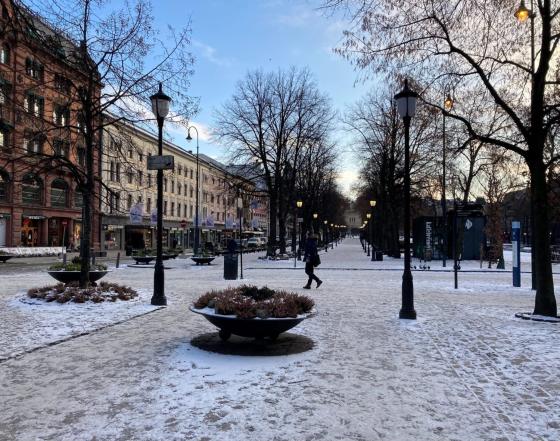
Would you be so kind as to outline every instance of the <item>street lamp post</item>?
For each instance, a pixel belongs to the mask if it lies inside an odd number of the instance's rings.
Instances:
[[[366,221],[368,228],[368,238],[367,255],[369,258],[370,254],[371,236],[371,224],[372,226],[371,218],[372,214],[368,212],[366,215],[367,220]]]
[[[325,248],[325,252],[328,252],[328,220],[325,220],[323,221],[324,225],[324,235],[323,239]]]
[[[312,227],[313,233],[315,233],[316,223],[318,217],[318,213],[313,213],[313,223]],[[317,231],[318,233],[318,229],[317,227]]]
[[[371,261],[375,261],[375,257],[374,248],[373,243],[374,245],[374,231],[373,220],[370,222],[372,222],[370,233],[371,243],[372,241],[372,246]],[[371,212],[371,218],[373,219],[373,211],[376,205],[376,200],[371,200],[369,201]]]
[[[243,251],[242,230],[242,223],[243,217],[242,219],[243,211],[243,200],[241,196],[241,192],[239,191],[238,190],[237,206],[239,213],[239,225],[240,247],[240,279],[243,280]]]
[[[409,89],[407,80],[405,79],[404,89],[394,96],[399,114],[403,119],[405,134],[405,153],[404,176],[404,249],[405,256],[402,282],[402,306],[399,314],[399,318],[404,319],[416,319],[416,313],[414,309],[413,292],[413,279],[411,271],[410,248],[410,163],[409,140],[410,122],[416,111],[416,101],[418,97],[417,93]]]
[[[299,211],[302,207],[303,205],[303,201],[297,199],[296,204],[296,214],[295,212],[296,223],[294,224],[296,228],[296,237],[298,237],[298,231],[299,222],[298,217]],[[301,232],[300,230],[299,239],[299,245],[297,251],[297,253],[294,253],[294,268],[296,268],[297,264],[297,260],[295,259],[299,258],[300,261],[301,259]],[[301,231],[301,226],[300,229]]]
[[[443,120],[443,136],[442,167],[442,201],[441,199],[443,222],[443,241],[442,245],[443,249],[442,256],[442,266],[446,268],[447,240],[447,212],[446,189],[446,115],[445,110],[450,111],[452,109],[454,102],[449,93],[445,97],[444,103]]]
[[[163,169],[157,169],[157,227],[156,262],[154,268],[154,291],[151,300],[151,304],[160,306],[167,304],[164,286],[164,270],[162,254],[163,218]],[[150,97],[153,112],[156,117],[158,128],[158,155],[163,156],[163,128],[164,120],[169,111],[171,98],[163,93],[162,88],[162,83],[159,83],[159,88],[158,92]]]
[[[330,224],[331,230],[330,228],[331,238],[330,236],[331,242],[331,249],[334,249],[334,236],[334,224],[332,223]]]
[[[190,126],[188,129],[187,140],[190,141],[192,140],[190,133],[191,128],[195,130],[196,134],[196,178],[195,213],[195,229],[194,246],[193,253],[195,256],[198,255],[198,251],[200,239],[200,233],[199,226],[200,222],[199,215],[199,134],[197,128],[194,126]]]
[[[531,34],[531,94],[533,93],[535,76],[535,21],[536,15],[534,11],[534,0],[531,1],[529,10],[525,5],[524,0],[521,0],[519,5],[514,14],[515,18],[521,23],[525,22],[525,21],[530,18]],[[530,238],[531,242],[531,257],[532,289],[536,289],[536,265],[534,236],[532,233]],[[530,218],[531,228],[532,230],[534,228],[535,218],[535,214],[531,208]]]

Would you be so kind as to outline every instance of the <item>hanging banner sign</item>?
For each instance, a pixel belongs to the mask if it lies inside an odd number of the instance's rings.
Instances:
[[[156,225],[157,223],[158,216],[157,215],[157,208],[155,209],[153,209],[150,216],[150,221],[152,225]]]
[[[226,219],[225,225],[226,229],[231,229],[233,228],[235,223],[233,218],[229,215],[228,216]]]
[[[142,223],[143,211],[143,204],[141,203],[137,203],[131,207],[129,214],[131,224],[140,224]]]
[[[212,215],[209,215],[206,220],[206,225],[209,227],[214,227],[214,219]]]

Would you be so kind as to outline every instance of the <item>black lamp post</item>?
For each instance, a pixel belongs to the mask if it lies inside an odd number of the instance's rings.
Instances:
[[[299,225],[299,220],[298,216],[301,209],[303,205],[303,201],[301,200],[297,200],[296,203],[296,210],[295,217],[296,221],[294,225],[296,230],[296,237],[298,237],[298,231],[297,233],[298,227],[298,225],[300,230],[299,235],[299,244],[297,248],[297,253],[294,253],[294,268],[296,268],[297,264],[297,260],[301,260],[301,248],[302,244],[301,237],[301,228]]]
[[[154,290],[151,302],[152,305],[166,305],[166,300],[164,286],[164,271],[162,253],[163,207],[163,169],[157,169],[157,245],[156,261],[154,269]],[[162,88],[162,83],[160,83],[158,92],[150,97],[153,112],[156,117],[158,126],[158,155],[163,156],[163,146],[162,133],[164,120],[169,111],[171,98],[163,93]]]
[[[328,252],[328,233],[327,235],[328,229],[328,220],[325,220],[323,221],[324,225],[324,235],[323,239],[325,248],[325,252]]]
[[[318,217],[318,213],[313,213],[313,223],[312,227],[313,233],[315,233],[316,227],[316,222]],[[317,227],[317,231],[318,233],[318,229]]]
[[[199,134],[197,128],[194,126],[189,126],[188,129],[187,140],[191,142],[192,138],[190,133],[191,127],[196,133],[196,184],[195,207],[195,225],[194,246],[193,253],[195,256],[198,255],[198,251],[200,239],[200,233],[199,226],[200,222],[199,217]]]
[[[446,117],[445,110],[443,113],[443,130],[442,173],[442,201],[441,199],[443,222],[443,241],[442,245],[443,249],[442,256],[442,266],[446,268],[447,248],[447,211],[446,188]],[[448,93],[444,101],[444,108],[448,111],[452,109],[454,102],[449,93]]]
[[[332,223],[330,224],[331,230],[330,228],[331,238],[330,236],[331,242],[331,249],[334,249],[334,224]]]
[[[238,191],[237,206],[239,213],[239,225],[240,247],[240,254],[239,252],[240,260],[240,279],[243,280],[243,242],[242,238],[243,210],[243,199],[241,195],[241,191],[239,189]]]
[[[407,80],[405,79],[404,89],[395,96],[398,112],[403,119],[405,131],[405,153],[404,176],[404,250],[405,255],[402,287],[402,306],[399,314],[399,318],[404,319],[416,319],[416,313],[414,309],[413,294],[413,279],[411,271],[410,248],[410,165],[409,138],[410,122],[416,111],[416,101],[418,97],[417,93],[409,89]]]
[[[371,235],[371,213],[367,213],[366,215],[367,221],[366,219],[366,223],[368,227],[368,238],[367,251],[367,255],[369,258],[370,254]]]
[[[372,245],[371,261],[375,261],[374,244],[374,235],[373,216],[373,212],[374,208],[376,205],[376,201],[374,200],[370,200],[369,202],[371,210],[371,219],[370,234],[370,238]]]

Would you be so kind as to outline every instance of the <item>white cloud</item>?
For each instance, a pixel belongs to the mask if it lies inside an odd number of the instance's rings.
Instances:
[[[196,40],[192,40],[192,44],[194,48],[196,48],[201,57],[202,57],[214,64],[224,67],[228,67],[232,65],[234,61],[233,59],[218,56],[217,49],[211,46]]]
[[[337,181],[342,188],[343,192],[346,196],[351,197],[351,198],[355,196],[353,190],[352,192],[352,187],[358,178],[358,172],[355,170],[347,168],[338,174]]]

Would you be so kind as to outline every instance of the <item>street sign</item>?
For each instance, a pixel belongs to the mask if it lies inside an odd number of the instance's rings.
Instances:
[[[181,228],[184,229],[185,229],[187,225],[187,221],[186,220],[182,220],[180,224]]]
[[[146,159],[148,159],[147,166],[148,170],[170,170],[174,168],[174,155],[165,155],[159,156],[155,156],[150,156]]]

